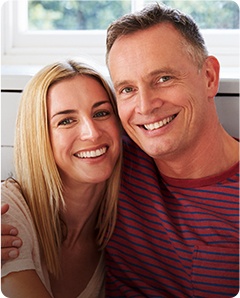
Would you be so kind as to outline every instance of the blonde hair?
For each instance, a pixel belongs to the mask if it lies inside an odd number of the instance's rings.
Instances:
[[[16,128],[14,152],[16,179],[21,187],[23,195],[30,209],[35,225],[41,250],[49,272],[57,276],[60,274],[59,251],[63,240],[62,225],[60,214],[60,209],[64,208],[63,187],[56,163],[54,159],[49,136],[47,110],[47,99],[49,87],[55,83],[65,79],[80,75],[85,75],[90,76],[97,80],[107,92],[117,118],[119,119],[113,91],[108,83],[98,71],[84,63],[80,63],[70,60],[65,62],[58,62],[45,67],[34,76],[27,85],[22,95],[17,117]],[[97,239],[99,247],[101,249],[105,246],[113,231],[117,214],[117,200],[119,187],[121,163],[121,153],[111,176],[106,183],[106,189],[104,197],[101,202],[98,219],[96,227],[99,231]]]

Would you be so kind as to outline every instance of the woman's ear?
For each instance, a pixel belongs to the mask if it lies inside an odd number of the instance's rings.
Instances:
[[[219,85],[219,79],[220,65],[217,59],[213,56],[208,56],[206,60],[205,61],[205,73],[206,77],[207,87],[208,98],[214,98],[216,95],[218,91]]]

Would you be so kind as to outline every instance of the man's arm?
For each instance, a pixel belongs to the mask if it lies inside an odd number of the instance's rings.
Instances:
[[[11,273],[1,279],[1,288],[2,292],[6,297],[19,298],[33,297],[36,298],[51,298],[51,296],[48,292],[35,271],[36,270],[23,270],[25,271],[15,272]]]
[[[14,258],[18,257],[19,253],[19,249],[17,248],[21,247],[22,243],[21,238],[17,237],[18,231],[14,226],[8,225],[3,224],[2,226],[1,224],[1,258],[2,264],[7,261]],[[8,210],[9,209],[9,205],[8,204],[4,204],[1,208],[1,215],[5,214]]]

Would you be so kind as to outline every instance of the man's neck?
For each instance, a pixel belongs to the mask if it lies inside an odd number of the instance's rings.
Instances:
[[[230,136],[221,128],[219,133],[213,137],[206,137],[204,142],[200,141],[195,146],[191,146],[186,150],[184,152],[165,157],[160,159],[155,159],[155,162],[160,172],[161,173],[169,177],[183,179],[194,179],[213,176],[225,171],[239,161],[239,142],[234,139]]]

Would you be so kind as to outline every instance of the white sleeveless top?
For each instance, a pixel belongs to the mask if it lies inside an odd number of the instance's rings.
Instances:
[[[23,197],[15,183],[7,182],[7,181],[1,184],[1,198],[2,204],[8,203],[10,207],[7,213],[2,216],[2,224],[9,224],[17,227],[19,232],[18,236],[23,240],[23,244],[19,251],[19,257],[8,261],[2,265],[1,276],[3,277],[12,272],[17,272],[25,270],[35,270],[41,280],[51,295],[53,296],[51,290],[49,276],[44,263],[41,260],[40,255],[40,251],[37,236],[30,211]],[[105,268],[104,253],[102,253],[99,263],[91,279],[83,292],[75,298],[100,298],[105,297]]]

